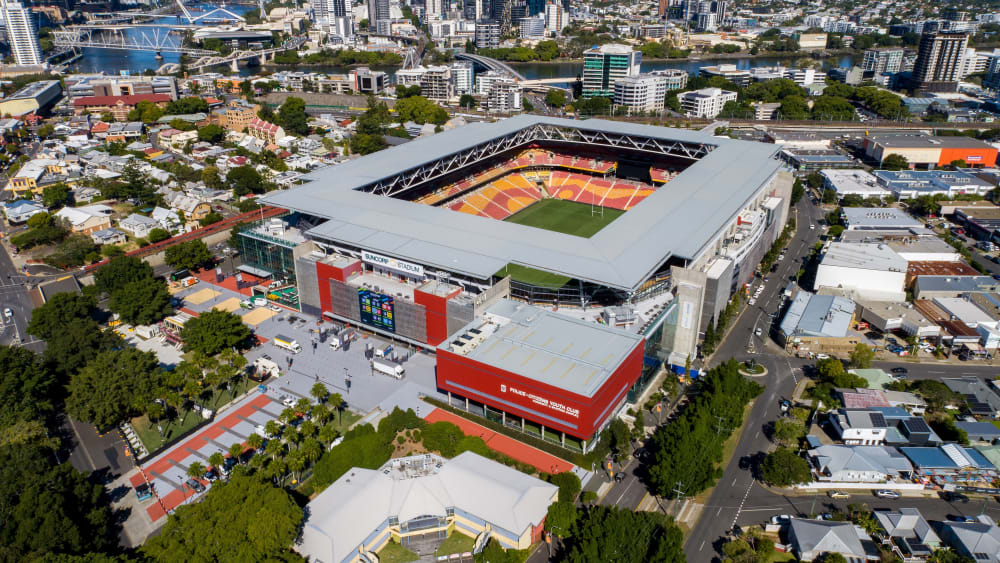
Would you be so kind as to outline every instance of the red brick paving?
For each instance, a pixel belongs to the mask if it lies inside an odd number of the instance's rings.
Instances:
[[[466,435],[481,437],[490,448],[521,462],[532,465],[542,472],[551,473],[559,473],[573,470],[573,465],[566,461],[533,447],[496,432],[459,416],[441,409],[435,408],[423,418],[429,422],[443,421],[452,423],[459,427]]]
[[[227,276],[221,282],[217,282],[214,268],[195,272],[192,275],[201,281],[209,284],[225,288],[238,293],[248,296],[252,296],[252,287],[267,280],[246,273],[242,273],[243,285],[243,289],[237,289],[237,282],[235,276]]]

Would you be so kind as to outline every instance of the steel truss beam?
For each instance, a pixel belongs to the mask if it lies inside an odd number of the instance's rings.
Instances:
[[[543,140],[604,147],[614,149],[626,149],[696,160],[705,156],[716,147],[709,144],[657,139],[648,137],[578,129],[544,124],[538,124],[474,146],[464,151],[447,156],[421,166],[407,170],[365,186],[360,190],[380,195],[393,197],[415,186],[437,179],[469,165],[477,163],[522,145]]]

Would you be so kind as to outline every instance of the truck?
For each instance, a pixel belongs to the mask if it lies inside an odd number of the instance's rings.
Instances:
[[[372,360],[372,368],[376,371],[396,378],[397,379],[401,379],[405,373],[405,368],[397,363],[380,358],[376,358]]]
[[[330,336],[330,345],[331,349],[336,350],[346,346],[346,344],[354,339],[355,333],[352,329],[344,329],[337,334]]]
[[[258,357],[254,362],[251,373],[250,378],[262,382],[266,380],[270,377],[276,377],[280,376],[280,372],[278,364],[272,360],[262,357]]]
[[[375,352],[375,356],[381,358],[387,358],[390,354],[393,348],[392,348],[391,344],[387,344],[383,346],[376,348]]]
[[[301,345],[294,340],[293,338],[281,335],[279,335],[274,337],[273,342],[275,346],[296,354],[300,353],[302,349]]]

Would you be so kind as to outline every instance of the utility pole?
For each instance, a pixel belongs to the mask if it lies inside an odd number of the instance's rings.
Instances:
[[[717,420],[717,425],[716,434],[719,435],[723,429],[722,425],[723,417],[722,417],[718,415],[714,415]],[[727,428],[725,428],[726,431],[730,430]]]

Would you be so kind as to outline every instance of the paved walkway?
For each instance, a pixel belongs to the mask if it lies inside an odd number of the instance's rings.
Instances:
[[[487,446],[494,450],[521,462],[531,464],[541,472],[550,473],[558,473],[574,470],[575,466],[568,462],[531,446],[525,444],[461,417],[441,409],[435,408],[423,418],[429,422],[436,422],[443,421],[455,424],[467,435],[479,436],[485,441]]]

